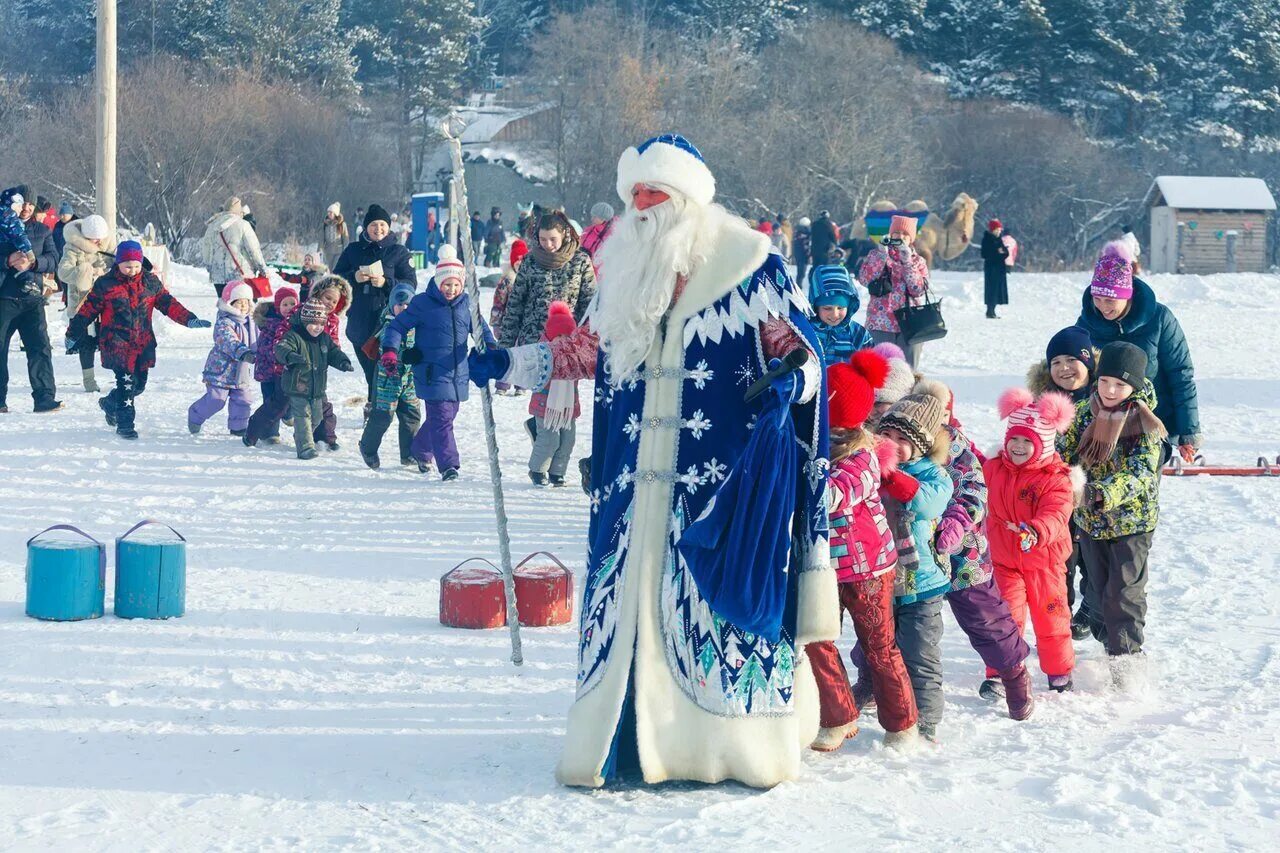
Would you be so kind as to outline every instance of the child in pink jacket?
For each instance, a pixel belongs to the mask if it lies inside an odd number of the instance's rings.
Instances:
[[[879,719],[886,732],[886,744],[898,744],[915,738],[918,714],[911,682],[895,640],[893,608],[897,552],[880,497],[881,463],[875,437],[864,426],[874,404],[876,388],[883,386],[889,365],[882,356],[870,350],[856,351],[850,360],[832,365],[827,371],[831,436],[831,466],[828,477],[831,562],[837,573],[841,606],[851,614],[857,636],[870,666]],[[805,649],[819,690],[821,729],[811,748],[830,752],[857,733],[858,714],[843,661],[833,641],[810,643]]]

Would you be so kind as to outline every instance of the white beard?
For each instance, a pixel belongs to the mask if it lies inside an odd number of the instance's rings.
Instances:
[[[601,349],[607,356],[606,366],[610,384],[616,387],[631,379],[643,365],[655,338],[659,324],[671,303],[678,276],[688,277],[701,257],[698,249],[708,209],[672,193],[670,200],[641,212],[629,205],[596,255],[600,275],[597,294],[589,314],[592,329],[599,337]]]

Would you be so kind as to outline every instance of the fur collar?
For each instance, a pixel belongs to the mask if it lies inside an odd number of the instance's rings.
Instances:
[[[79,252],[86,254],[95,254],[101,252],[114,253],[115,247],[114,241],[110,236],[105,240],[102,249],[83,236],[82,228],[83,224],[82,220],[75,220],[65,225],[63,231],[66,243]]]
[[[672,320],[682,320],[703,310],[731,291],[763,264],[771,249],[769,237],[753,229],[743,220],[714,203],[707,208],[706,230],[700,240],[706,254],[691,275],[672,312]]]

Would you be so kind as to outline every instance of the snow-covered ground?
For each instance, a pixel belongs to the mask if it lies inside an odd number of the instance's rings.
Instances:
[[[626,849],[668,847],[919,849],[1272,849],[1280,835],[1280,584],[1280,479],[1166,479],[1151,566],[1149,652],[1158,680],[1147,696],[1110,693],[1096,644],[1079,643],[1078,693],[1041,699],[1033,720],[1016,724],[976,697],[981,664],[948,616],[945,652],[948,703],[939,746],[906,756],[884,751],[874,719],[836,755],[808,754],[804,778],[763,793],[735,785],[683,785],[588,792],[559,788],[552,774],[573,689],[575,633],[571,627],[525,631],[525,667],[511,666],[506,633],[446,630],[437,623],[439,576],[467,556],[496,554],[478,402],[464,406],[457,426],[465,462],[461,481],[449,485],[390,464],[375,474],[357,457],[359,383],[350,373],[331,380],[343,448],[309,463],[295,460],[290,443],[248,451],[216,418],[198,438],[187,434],[184,410],[196,396],[209,336],[159,320],[160,362],[138,406],[139,442],[121,442],[108,431],[72,357],[56,356],[65,412],[31,415],[21,355],[14,347],[10,413],[0,421],[0,849]],[[1244,463],[1280,452],[1280,277],[1153,277],[1152,284],[1182,319],[1196,360],[1207,454],[1216,461]],[[167,520],[190,539],[187,616],[162,623],[104,619],[59,625],[23,616],[25,540],[48,524],[71,521],[105,540],[144,516]],[[993,400],[1039,356],[1051,332],[1074,321],[1087,275],[1013,275],[1004,320],[983,320],[980,274],[939,274],[951,335],[928,349],[925,367],[955,386],[960,414],[984,447],[999,436]],[[587,513],[580,490],[534,491],[525,478],[524,399],[496,399],[515,553],[549,549],[580,571]],[[200,274],[180,269],[174,291],[203,317],[212,316],[213,296]],[[65,318],[51,310],[51,335],[60,342]],[[382,459],[395,462],[392,431]]]

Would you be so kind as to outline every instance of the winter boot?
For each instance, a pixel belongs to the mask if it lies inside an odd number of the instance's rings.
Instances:
[[[229,431],[232,436],[239,437],[245,437],[247,430],[245,429],[230,429]]]
[[[251,440],[247,433],[241,437],[243,443],[248,447],[252,447],[256,446],[256,441]]]
[[[126,424],[121,424],[116,427],[116,434],[120,437],[127,440],[135,440],[138,438],[138,434],[135,428]]]
[[[1058,676],[1049,676],[1048,681],[1049,687],[1052,691],[1060,693],[1073,692],[1073,682],[1070,674]]]
[[[98,404],[103,413],[108,426],[115,427],[117,422],[117,415],[109,401],[110,397],[102,397],[98,399]]]
[[[95,370],[91,368],[82,369],[82,375],[83,385],[85,392],[92,393],[99,392],[100,389],[96,381]]]
[[[413,466],[417,464],[416,460],[411,456],[402,456],[400,462],[401,466]]]
[[[0,414],[5,414],[9,413],[9,409],[6,405],[0,404]]]
[[[336,439],[332,441],[326,441],[325,444],[329,451],[336,451],[340,449],[340,444]]]
[[[57,411],[63,408],[63,404],[59,401],[50,399],[51,400],[45,400],[35,404],[33,409],[34,413],[45,413]]]
[[[1071,621],[1071,632],[1073,640],[1084,640],[1089,638],[1092,633],[1090,625],[1090,620],[1083,606],[1081,606],[1074,614]]]
[[[826,752],[831,752],[839,749],[846,739],[855,737],[859,731],[855,721],[842,726],[826,727],[820,729],[817,736],[810,747],[813,751]]]
[[[905,730],[894,732],[886,732],[884,738],[884,743],[886,747],[902,750],[911,748],[920,741],[920,733],[918,725],[914,724]]]
[[[313,448],[308,448],[297,453],[297,458],[301,460],[310,460],[315,459],[318,455],[317,451]]]
[[[548,480],[547,475],[539,472],[529,471],[529,478],[534,485],[540,487],[544,487],[548,485]]]
[[[430,464],[417,459],[416,463],[420,474],[426,474],[430,472],[431,468]]]
[[[360,451],[361,458],[368,467],[373,470],[378,470],[380,467],[380,459],[377,452],[367,453],[362,449]]]
[[[197,423],[189,422],[188,427],[190,434],[195,435],[199,434],[202,428],[202,425]]]
[[[552,487],[562,487],[566,486],[566,481],[564,477],[559,475],[548,475],[548,481]]]
[[[1010,718],[1021,721],[1030,718],[1034,708],[1034,701],[1030,676],[1024,664],[1019,664],[1016,669],[1001,674],[1001,680],[1005,689],[1005,696]]]
[[[448,468],[441,475],[441,480],[447,482],[459,480],[459,472],[457,468]]]
[[[981,698],[991,703],[995,703],[1006,697],[1004,687],[998,680],[988,678],[983,681],[979,687],[978,694]]]
[[[932,743],[938,743],[937,724],[920,721],[917,725],[920,737]]]
[[[860,713],[868,709],[873,709],[876,704],[872,684],[869,675],[859,671],[858,678],[851,687],[854,702]]]

